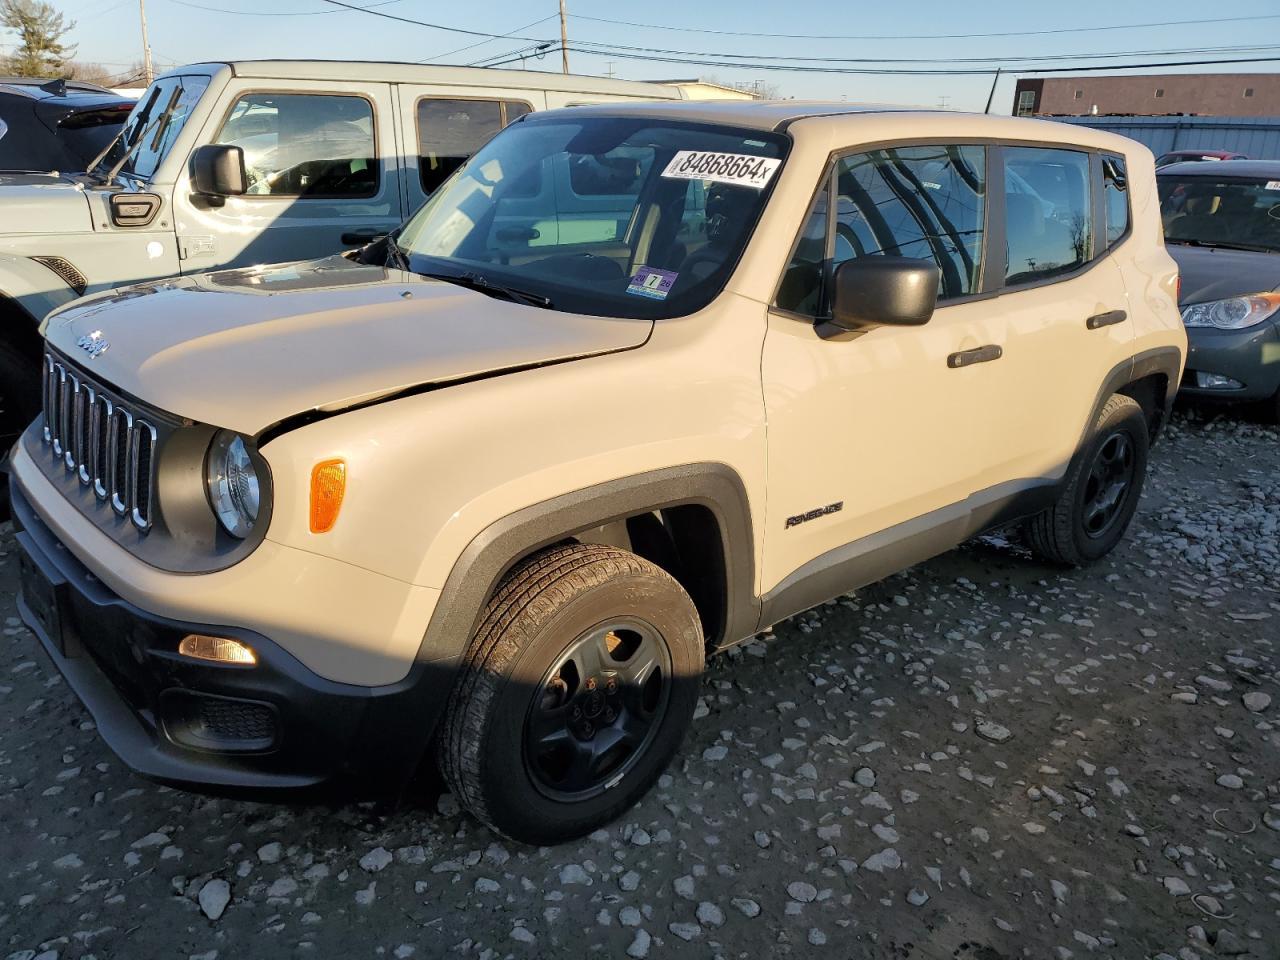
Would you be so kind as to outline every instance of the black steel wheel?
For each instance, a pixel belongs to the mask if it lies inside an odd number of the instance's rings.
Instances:
[[[624,776],[643,754],[659,727],[670,696],[671,658],[664,639],[649,623],[626,620],[602,623],[575,639],[533,694],[525,727],[525,765],[535,784],[550,798],[573,801],[593,797]]]
[[[1102,558],[1121,541],[1137,508],[1147,468],[1149,439],[1146,416],[1138,401],[1118,393],[1109,398],[1096,419],[1089,437],[1069,466],[1055,503],[1025,523],[1028,545],[1042,558],[1062,565],[1082,565]]]
[[[1134,442],[1129,432],[1122,427],[1113,431],[1098,444],[1086,478],[1082,521],[1085,533],[1092,539],[1104,538],[1122,516],[1127,494],[1135,480],[1135,472],[1137,461]]]
[[[537,844],[557,843],[588,833],[623,813],[645,793],[674,756],[692,718],[706,653],[697,610],[680,584],[655,564],[612,546],[569,544],[550,548],[521,563],[506,576],[489,601],[450,696],[437,755],[442,774],[463,806],[488,826],[516,840]]]

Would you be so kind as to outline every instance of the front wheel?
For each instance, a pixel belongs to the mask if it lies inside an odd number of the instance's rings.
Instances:
[[[646,792],[675,754],[691,721],[705,655],[698,613],[684,589],[661,568],[628,552],[605,546],[572,544],[548,549],[519,565],[505,578],[489,602],[450,698],[438,755],[442,773],[462,805],[486,825],[515,840],[547,845],[583,835],[622,814]]]
[[[1140,405],[1127,395],[1115,394],[1105,404],[1081,453],[1069,468],[1064,487],[1053,505],[1026,522],[1027,541],[1035,553],[1050,562],[1076,566],[1096,561],[1111,551],[1121,541],[1135,512],[1147,470],[1149,439],[1146,417]]]

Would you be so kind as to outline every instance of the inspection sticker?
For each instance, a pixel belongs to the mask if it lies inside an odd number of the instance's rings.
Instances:
[[[780,159],[722,152],[678,151],[662,172],[662,177],[706,181],[746,186],[761,189],[769,182],[781,163]]]
[[[1280,181],[1268,181],[1265,185],[1265,189],[1271,191],[1276,190],[1280,190]]]
[[[678,276],[677,272],[642,266],[631,279],[626,292],[659,300],[665,300]]]

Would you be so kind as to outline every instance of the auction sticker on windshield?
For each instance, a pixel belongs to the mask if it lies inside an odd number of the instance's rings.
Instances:
[[[662,177],[706,181],[762,188],[769,182],[781,163],[780,159],[740,154],[708,151],[686,151],[678,151],[662,172]]]

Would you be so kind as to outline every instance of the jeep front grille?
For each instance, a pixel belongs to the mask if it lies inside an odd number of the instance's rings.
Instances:
[[[52,354],[45,354],[43,368],[43,435],[55,458],[84,485],[91,487],[99,500],[109,504],[116,514],[128,518],[138,530],[147,531],[152,526],[157,430],[140,412]]]

